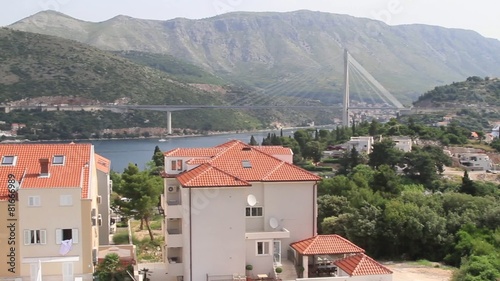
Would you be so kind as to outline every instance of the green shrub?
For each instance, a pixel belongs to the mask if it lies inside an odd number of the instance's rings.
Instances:
[[[129,244],[129,237],[128,232],[118,232],[113,235],[113,240],[114,244],[120,245],[121,244]]]
[[[150,224],[150,228],[153,230],[161,230],[161,221],[152,221]]]
[[[340,159],[325,159],[320,162],[332,164],[336,164],[340,163]]]

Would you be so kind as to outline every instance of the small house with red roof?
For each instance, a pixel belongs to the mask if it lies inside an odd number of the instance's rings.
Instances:
[[[4,181],[0,186],[0,221],[2,231],[0,235],[0,279],[15,280],[91,280],[98,259],[99,235],[99,227],[101,220],[98,209],[98,184],[96,156],[92,144],[72,144],[0,144],[0,178]]]
[[[162,200],[162,206],[165,211],[165,251],[164,255],[168,273],[165,280],[169,281],[186,280],[246,280],[246,276],[256,279],[274,276],[275,268],[288,261],[291,243],[316,235],[317,231],[316,226],[317,209],[316,187],[319,177],[292,164],[293,154],[290,148],[275,146],[251,146],[240,141],[233,140],[215,147],[205,148],[178,148],[165,152],[165,191]]]
[[[315,280],[315,278],[320,278],[324,280],[383,281],[392,281],[392,271],[387,268],[366,255],[364,250],[348,240],[338,235],[318,235],[291,244],[290,246],[294,251],[294,259],[299,267],[304,269],[301,280]]]

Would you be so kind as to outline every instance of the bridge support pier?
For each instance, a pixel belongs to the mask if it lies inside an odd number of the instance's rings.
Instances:
[[[168,135],[171,135],[172,133],[172,122],[171,111],[167,111],[167,131]]]

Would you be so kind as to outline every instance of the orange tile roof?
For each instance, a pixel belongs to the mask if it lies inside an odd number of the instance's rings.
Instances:
[[[287,147],[279,146],[251,146],[254,148],[261,150],[261,151],[270,155],[293,155],[293,153],[291,149]]]
[[[240,179],[246,182],[257,181],[277,182],[282,181],[319,181],[319,177],[305,170],[277,158],[265,152],[267,150],[260,147],[254,147],[237,140],[233,140],[213,148],[201,148],[197,149],[189,148],[178,148],[165,153],[165,157],[194,157],[186,162],[192,164],[201,164],[206,163],[229,175],[234,178]],[[210,187],[220,186],[215,177],[211,179],[207,177],[203,182],[203,186]],[[183,181],[187,182],[190,177],[198,177],[198,172],[193,169],[182,174]],[[283,151],[286,149],[279,149],[275,147],[267,151]]]
[[[301,254],[306,255],[319,255],[338,254],[359,253],[363,253],[364,250],[348,240],[338,235],[318,235],[313,237],[290,244],[292,248],[293,248]]]
[[[96,168],[101,171],[105,173],[109,173],[110,171],[111,161],[108,159],[98,154],[94,154],[95,156]]]
[[[204,159],[198,158],[200,159],[191,159],[187,161],[186,160],[186,164],[191,165],[197,165],[206,163],[210,162],[210,159]]]
[[[0,157],[7,156],[16,156],[17,160],[14,166],[0,165],[0,178],[6,179],[11,172],[21,182],[21,188],[82,188],[82,198],[88,197],[89,181],[89,165],[93,149],[91,144],[73,144],[0,144]],[[40,177],[41,168],[40,159],[49,159],[49,164],[48,169],[50,177]],[[52,164],[54,155],[64,155],[64,165]],[[0,197],[5,197],[7,190],[3,184],[0,184]]]
[[[212,148],[178,148],[168,151],[164,153],[164,156],[169,157],[169,156],[174,157],[195,157],[197,158],[202,157],[206,157],[208,158],[213,157],[224,150],[225,149],[221,148],[214,147]]]
[[[177,178],[181,185],[187,187],[206,187],[212,184],[216,183],[216,186],[221,187],[251,186],[251,184],[245,181],[235,177],[219,169],[208,164],[204,164],[193,169],[188,173],[182,174]]]
[[[353,255],[343,259],[334,262],[335,266],[336,265],[350,276],[380,275],[392,274],[393,272],[389,269],[366,255],[362,253]]]

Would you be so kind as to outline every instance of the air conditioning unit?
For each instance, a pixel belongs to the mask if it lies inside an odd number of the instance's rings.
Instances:
[[[102,215],[100,214],[98,214],[98,216],[97,220],[98,226],[102,226]]]
[[[176,192],[178,191],[178,187],[176,186],[170,186],[169,185],[168,190],[169,193]]]
[[[97,200],[97,204],[101,204],[102,200],[102,196],[98,195],[97,198],[96,202]]]

